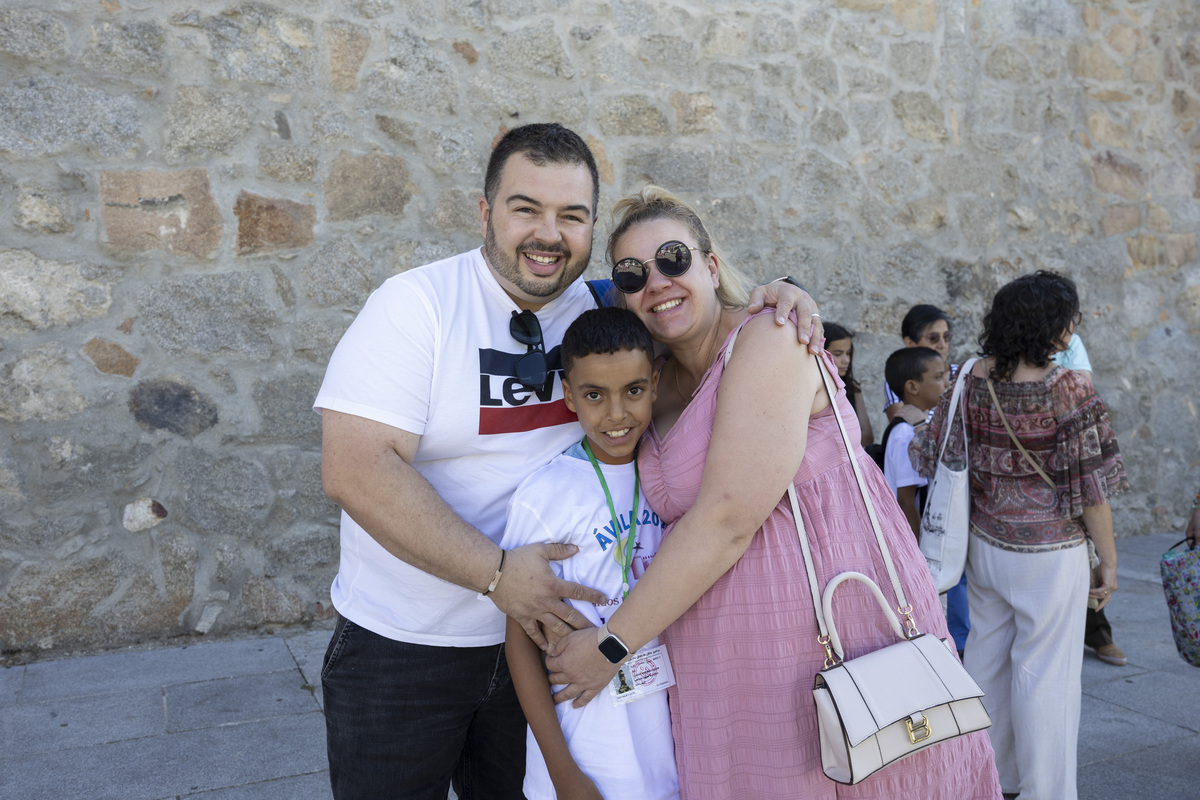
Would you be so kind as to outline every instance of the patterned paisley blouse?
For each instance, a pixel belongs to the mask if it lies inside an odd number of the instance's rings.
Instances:
[[[1104,404],[1087,376],[1057,366],[1038,382],[995,382],[994,388],[1009,424],[1028,452],[1057,484],[1053,491],[1012,443],[993,404],[985,380],[968,374],[964,384],[966,430],[970,445],[971,532],[1003,550],[1026,552],[1063,549],[1084,543],[1085,531],[1080,520],[1084,507],[1107,505],[1111,496],[1129,487],[1113,429]],[[945,392],[929,424],[910,444],[910,457],[919,473],[931,479],[935,470],[950,393]],[[962,426],[956,417],[944,461],[956,470],[962,467]]]

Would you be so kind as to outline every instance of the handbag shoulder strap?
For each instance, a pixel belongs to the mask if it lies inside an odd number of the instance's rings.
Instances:
[[[910,638],[920,634],[912,615],[912,607],[908,604],[874,507],[870,497],[848,433],[836,399],[836,388],[822,357],[817,356],[818,367],[862,498],[866,507],[869,519],[897,600],[897,609],[906,621]],[[794,485],[789,483],[788,493],[814,605],[814,610],[820,635],[818,640],[826,650],[826,666],[832,666],[836,661],[822,607],[821,592],[819,587],[807,534]]]
[[[996,394],[993,383],[990,376],[987,381],[988,390],[997,412],[1008,435],[1021,454],[1037,473],[1049,486],[1053,490],[1057,491],[1057,485],[1025,448],[1015,434],[1006,418]]]
[[[824,645],[827,655],[827,664],[832,666],[834,654],[830,647],[830,637],[822,611],[822,599],[812,555],[796,493],[794,482],[790,481],[787,490],[805,566],[819,631],[818,639]],[[722,356],[724,364],[727,365],[741,328],[740,324],[731,334]],[[835,404],[833,395],[830,396],[831,404]],[[816,360],[822,361],[819,355]]]
[[[942,461],[950,436],[956,413],[959,415],[963,431],[963,439],[964,453],[967,445],[965,415],[961,411],[959,407],[966,376],[971,370],[979,359],[971,358],[961,365],[957,374],[950,402],[947,411],[946,418],[943,424],[944,432],[938,455],[938,463]]]
[[[898,604],[898,609],[903,614],[906,608],[911,610],[904,593],[888,547],[873,503],[870,498],[862,471],[854,452],[854,448],[836,400],[836,388],[822,357],[817,357],[819,370],[827,392],[848,458],[855,476],[859,491],[865,505],[877,543],[880,549]],[[911,623],[911,616],[907,617]]]

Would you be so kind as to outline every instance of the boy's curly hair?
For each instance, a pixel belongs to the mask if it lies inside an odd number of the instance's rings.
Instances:
[[[996,359],[990,375],[994,380],[1009,380],[1021,360],[1034,367],[1044,367],[1049,363],[1051,356],[1063,346],[1071,325],[1079,321],[1079,301],[1075,284],[1071,279],[1050,271],[1041,270],[1015,279],[1001,288],[993,299],[991,308],[983,319],[983,330],[979,337],[981,354]]]

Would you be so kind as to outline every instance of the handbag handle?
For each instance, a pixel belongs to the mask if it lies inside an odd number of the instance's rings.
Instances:
[[[907,639],[898,618],[888,604],[877,584],[867,576],[855,571],[847,571],[839,574],[830,580],[824,591],[822,601],[823,614],[827,621],[830,644],[840,661],[844,656],[844,651],[836,628],[832,611],[832,603],[834,592],[839,585],[848,580],[856,580],[866,585],[871,591],[893,630],[900,639]]]
[[[965,413],[959,412],[959,402],[966,376],[980,359],[976,357],[968,360],[961,365],[957,374],[950,402],[947,411],[947,417],[944,423],[945,432],[939,450],[937,463],[942,462],[952,429],[956,412],[957,411],[963,431],[964,452],[967,444],[967,432],[965,420]]]

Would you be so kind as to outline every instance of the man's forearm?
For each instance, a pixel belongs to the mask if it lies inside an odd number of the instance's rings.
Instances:
[[[378,433],[387,427],[358,417],[325,411],[323,422],[322,473],[326,494],[393,556],[427,573],[475,591],[484,591],[499,565],[500,555],[498,546],[456,514],[427,481],[396,451],[406,443],[393,441]]]

